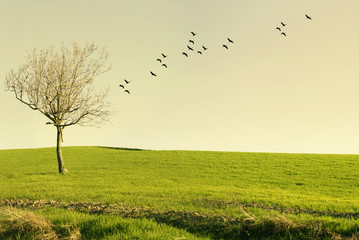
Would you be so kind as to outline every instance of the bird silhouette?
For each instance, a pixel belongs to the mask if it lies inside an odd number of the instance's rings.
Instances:
[[[281,24],[283,27],[287,25],[288,24],[286,24],[282,22],[281,23]]]
[[[165,58],[169,56],[162,53],[161,55]]]
[[[125,90],[124,92],[130,94],[130,91],[129,90]]]
[[[130,83],[130,81],[127,81],[125,78],[124,80],[126,84]]]
[[[124,85],[120,84],[119,87],[122,87],[124,89],[125,88]]]
[[[285,32],[282,32],[281,35],[284,35],[286,37],[287,36]]]
[[[306,14],[305,13],[306,18],[310,20],[312,20],[312,18]]]
[[[275,28],[280,31],[281,31],[281,28],[277,27]]]
[[[157,75],[151,71],[150,70],[151,75],[156,77]]]
[[[189,40],[190,43],[194,44],[194,41],[193,40]]]
[[[209,49],[204,46],[201,47],[205,50],[206,50]]]
[[[161,64],[162,62],[162,60],[161,59],[157,59],[157,62],[158,60]]]
[[[232,40],[229,38],[226,39],[231,43],[234,43],[233,40]]]
[[[167,67],[167,65],[166,64],[162,64],[162,67],[163,65],[166,69]]]
[[[225,48],[228,49],[228,46],[226,45],[221,45]]]
[[[185,52],[183,52],[182,55],[186,55],[184,56],[188,57],[188,54]]]
[[[202,52],[200,51],[198,51],[196,52],[202,55]]]
[[[187,45],[188,49],[192,51],[194,51],[194,49]]]
[[[192,36],[195,36],[196,34],[197,33],[191,32]]]

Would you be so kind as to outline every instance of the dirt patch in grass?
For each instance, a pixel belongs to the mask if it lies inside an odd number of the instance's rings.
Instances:
[[[93,214],[114,214],[130,218],[144,218],[151,219],[157,222],[184,229],[194,234],[210,237],[214,239],[310,239],[359,239],[359,232],[352,232],[350,236],[344,236],[337,232],[333,232],[329,227],[317,222],[300,223],[296,223],[285,217],[285,215],[279,215],[275,217],[267,217],[259,219],[250,212],[246,207],[257,207],[257,205],[242,204],[243,216],[236,218],[212,214],[206,214],[193,211],[158,211],[148,208],[135,208],[118,204],[110,204],[83,202],[70,202],[64,203],[56,201],[46,200],[36,200],[19,199],[15,200],[0,200],[0,206],[13,206],[27,208],[38,209],[46,207],[55,207],[60,208]],[[227,203],[230,204],[241,204],[239,203]]]

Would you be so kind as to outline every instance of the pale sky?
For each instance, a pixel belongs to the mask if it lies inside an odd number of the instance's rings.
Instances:
[[[110,54],[108,62],[113,69],[97,78],[98,90],[110,86],[109,102],[116,112],[110,122],[96,127],[72,126],[64,129],[64,146],[104,146],[160,149],[315,153],[359,153],[359,0],[303,0],[299,1],[277,0],[179,0],[106,0],[54,0],[10,1],[0,0],[0,77],[0,107],[1,111],[0,138],[0,149],[51,147],[56,146],[56,128],[45,124],[48,118],[17,101],[13,93],[4,91],[5,74],[12,68],[17,69],[25,60],[27,52],[36,48],[59,47],[63,43],[70,47],[73,41],[83,46],[87,43],[93,42],[107,49]],[[189,39],[195,40],[195,50],[204,45],[210,48],[202,55],[193,53],[187,58],[181,54],[187,47]],[[132,95],[125,94],[118,86],[125,78],[131,82],[128,86]],[[166,69],[155,61],[162,53],[168,54]],[[282,22],[288,23],[283,29],[288,37],[282,36],[276,28]],[[228,50],[220,46],[227,42],[227,36],[235,41]],[[149,71],[157,72],[158,78],[151,77]],[[312,21],[305,19],[305,13],[312,17]],[[191,37],[191,31],[198,33],[195,37]]]

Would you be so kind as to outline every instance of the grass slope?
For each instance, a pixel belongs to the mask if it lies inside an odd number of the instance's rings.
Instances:
[[[55,148],[14,150],[0,150],[0,199],[49,199],[61,202],[101,202],[106,204],[119,203],[130,208],[146,208],[159,212],[189,212],[209,216],[225,216],[229,218],[254,218],[266,222],[270,218],[269,225],[274,224],[279,215],[281,219],[300,226],[316,223],[324,224],[330,231],[349,237],[357,233],[359,224],[357,218],[359,214],[359,155],[248,153],[191,151],[150,151],[131,149],[121,149],[101,147],[65,147],[63,150],[65,165],[70,172],[64,176],[57,173]],[[173,226],[179,226],[191,232],[197,231],[175,220]],[[217,239],[221,234],[211,235]],[[210,236],[208,232],[201,237]]]

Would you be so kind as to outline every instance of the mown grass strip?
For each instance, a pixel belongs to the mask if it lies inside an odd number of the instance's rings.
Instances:
[[[54,240],[101,239],[112,240],[123,239],[145,239],[168,240],[210,240],[206,237],[200,237],[189,233],[184,230],[179,229],[152,221],[147,219],[139,219],[125,218],[112,214],[91,214],[51,207],[36,210],[13,208],[15,207],[0,207],[0,239],[49,240]]]
[[[211,214],[205,214],[197,212],[183,211],[158,211],[148,208],[133,208],[119,204],[110,204],[83,202],[61,202],[49,200],[32,200],[22,199],[10,200],[4,199],[0,201],[0,205],[7,206],[35,209],[41,209],[50,207],[61,208],[68,210],[97,215],[106,214],[118,215],[126,218],[143,219],[141,218],[151,219],[159,223],[168,225],[185,230],[196,235],[206,237],[217,239],[242,239],[265,238],[302,239],[300,238],[319,239],[329,239],[346,237],[359,238],[359,233],[352,232],[347,235],[342,235],[334,231],[324,224],[316,222],[310,222],[302,223],[294,222],[282,214],[278,214],[274,217],[266,217],[259,219],[247,209],[243,208],[243,216],[236,218]]]

